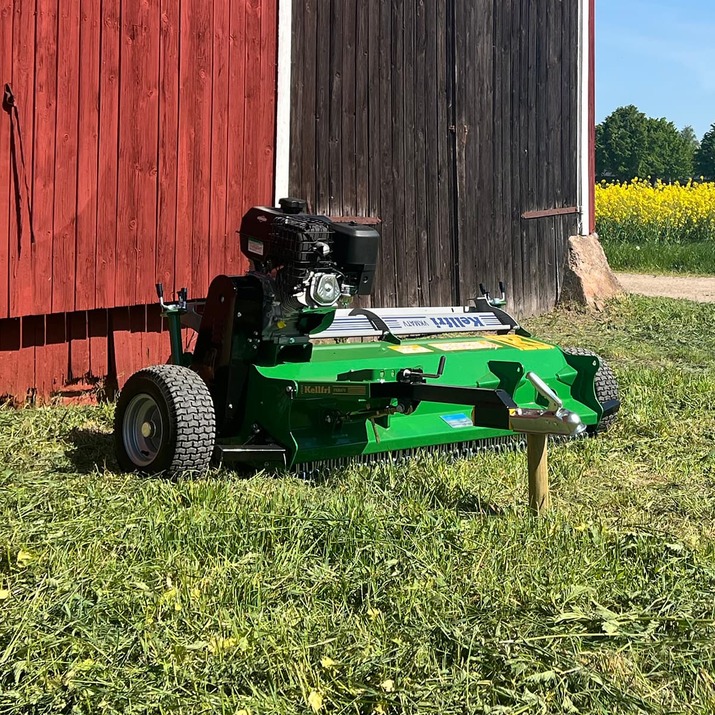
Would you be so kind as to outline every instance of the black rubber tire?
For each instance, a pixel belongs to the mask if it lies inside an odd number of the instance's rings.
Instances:
[[[121,391],[115,411],[114,434],[116,458],[121,469],[125,471],[139,471],[149,473],[166,473],[175,476],[181,473],[203,471],[209,466],[213,453],[216,435],[215,412],[212,398],[206,384],[196,372],[185,367],[174,365],[159,365],[142,369],[129,378]],[[162,426],[154,449],[145,453],[146,457],[141,463],[132,458],[132,452],[136,453],[136,445],[126,444],[127,439],[131,441],[131,424],[125,425],[125,420],[137,412],[130,405],[141,405],[143,400],[145,404],[154,405]]]
[[[617,379],[609,365],[595,352],[582,348],[564,348],[563,352],[567,354],[587,356],[592,356],[598,358],[600,365],[595,377],[595,394],[600,404],[619,399],[619,391]],[[599,434],[604,432],[610,428],[617,419],[617,413],[603,418],[598,424],[587,427],[587,431],[591,434]]]

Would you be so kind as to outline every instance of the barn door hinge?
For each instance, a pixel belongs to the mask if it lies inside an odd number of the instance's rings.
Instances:
[[[527,211],[521,214],[521,218],[527,220],[559,216],[564,215],[578,214],[581,209],[577,206],[570,207],[565,207],[540,210]]]

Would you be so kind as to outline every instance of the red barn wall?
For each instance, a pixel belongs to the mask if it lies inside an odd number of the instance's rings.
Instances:
[[[277,0],[0,0],[0,82],[11,85],[18,113],[0,112],[0,395],[51,395],[70,383],[109,376],[120,383],[137,367],[167,359],[168,341],[155,302],[155,282],[164,282],[166,294],[186,285],[190,297],[204,297],[215,274],[240,272],[245,268],[234,234],[244,210],[253,204],[271,202],[274,172]]]

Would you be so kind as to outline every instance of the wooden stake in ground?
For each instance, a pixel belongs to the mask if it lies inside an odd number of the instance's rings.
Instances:
[[[527,453],[529,488],[529,506],[532,511],[537,514],[545,513],[550,507],[550,501],[548,475],[547,444],[547,434],[527,434]]]

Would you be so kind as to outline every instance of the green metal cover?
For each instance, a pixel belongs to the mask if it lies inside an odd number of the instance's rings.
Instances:
[[[599,363],[596,357],[564,354],[558,347],[527,337],[511,334],[502,336],[423,339],[392,344],[379,341],[360,344],[314,345],[310,361],[261,366],[257,364],[249,367],[247,412],[243,431],[225,443],[244,444],[258,431],[264,431],[288,450],[288,467],[300,463],[492,438],[512,434],[508,431],[474,426],[472,406],[421,402],[412,414],[395,414],[370,418],[368,413],[388,407],[389,400],[377,404],[370,396],[370,384],[381,381],[394,382],[400,369],[422,368],[426,373],[435,373],[441,356],[446,356],[444,374],[433,384],[502,389],[511,395],[519,407],[532,408],[546,406],[525,376],[529,370],[539,375],[561,398],[566,409],[576,412],[586,425],[595,425],[603,413],[595,394],[594,379]]]

